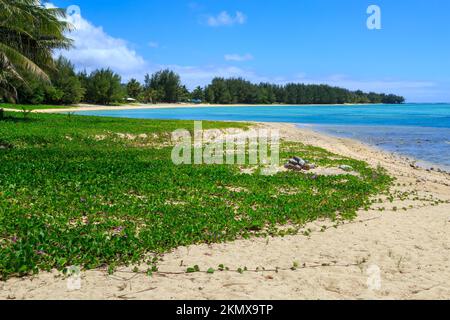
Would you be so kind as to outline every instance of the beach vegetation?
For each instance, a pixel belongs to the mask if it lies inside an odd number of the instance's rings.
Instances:
[[[192,97],[191,93],[184,84],[179,87],[179,102],[185,102],[183,103],[189,102],[191,101],[191,97]]]
[[[142,100],[143,98],[143,88],[140,82],[133,78],[126,84],[126,92],[128,97],[137,100]]]
[[[295,105],[314,104],[378,103],[391,104],[399,104],[405,101],[403,97],[391,94],[364,93],[326,85],[315,85],[297,84],[277,85],[266,83],[255,84],[240,78],[234,79],[214,78],[210,84],[203,88],[198,86],[191,92],[181,81],[179,75],[170,70],[164,70],[151,74],[147,74],[142,85],[136,79],[132,79],[126,84],[121,84],[121,77],[109,69],[94,70],[90,75],[83,71],[75,75],[74,67],[66,58],[59,58],[55,63],[57,68],[50,74],[51,82],[46,82],[33,76],[27,75],[24,82],[18,82],[18,102],[22,104],[43,104],[68,105],[83,102],[98,104],[117,104],[123,102],[125,98],[131,98],[144,103],[176,103],[193,101],[214,104],[257,104],[261,105],[272,104],[291,104]],[[5,79],[16,76],[5,72],[0,78],[0,83]],[[4,85],[3,91],[4,101],[8,96],[6,92],[12,91]]]
[[[375,103],[396,104],[405,102],[404,98],[399,96],[373,93],[365,93],[361,91],[352,91],[342,88],[325,85],[313,85],[292,83],[284,85],[277,85],[266,83],[254,84],[241,78],[233,78],[229,79],[219,78],[215,78],[210,85],[205,88],[205,98],[206,102],[214,104],[290,104],[298,105],[309,104],[333,104],[356,103]]]
[[[17,84],[17,92],[18,90],[17,100],[26,104],[33,105],[47,104],[58,105],[65,105],[76,104],[80,102],[84,96],[85,90],[75,72],[74,67],[69,60],[61,56],[55,62],[55,69],[49,71],[50,82],[45,81],[27,73],[24,77],[25,80]]]
[[[66,109],[75,108],[74,106],[58,105],[49,105],[39,104],[33,105],[25,104],[27,105],[20,104],[7,103],[2,105],[5,109],[22,110],[40,110],[61,109]]]
[[[281,162],[286,161],[295,155],[324,167],[351,166],[359,175],[323,176],[288,171],[271,176],[260,175],[258,169],[251,174],[243,174],[241,170],[249,165],[174,165],[171,160],[172,144],[169,133],[183,126],[193,132],[193,121],[143,120],[60,115],[30,114],[26,119],[15,113],[7,112],[0,124],[0,238],[0,275],[3,279],[37,273],[41,270],[63,269],[73,265],[88,269],[103,267],[112,272],[119,266],[146,262],[155,267],[152,255],[164,253],[176,247],[204,243],[217,243],[258,236],[275,236],[286,233],[284,225],[289,225],[293,233],[307,222],[322,218],[338,221],[355,218],[358,209],[365,207],[373,196],[387,189],[392,180],[381,168],[373,169],[363,162],[336,155],[322,149],[298,143],[283,141],[281,145]],[[249,128],[247,123],[203,122],[204,129]],[[237,188],[248,192],[236,192]],[[293,189],[297,192],[282,192]]]
[[[84,97],[86,89],[83,87],[79,78],[76,74],[74,65],[66,58],[61,56],[55,61],[55,69],[50,72],[51,85],[54,89],[53,90],[58,93],[56,100],[49,97],[46,100],[47,103],[61,105],[65,105],[76,104],[80,102]]]
[[[185,87],[183,89],[179,75],[172,71],[167,69],[165,70],[159,71],[151,75],[147,74],[145,77],[145,81],[144,90],[148,92],[148,96],[151,98],[151,102],[156,103],[160,102],[169,103],[174,103],[179,102],[182,100]]]
[[[192,99],[198,101],[205,101],[205,94],[203,88],[199,86],[197,86],[193,91],[191,95]]]
[[[108,105],[120,102],[124,100],[125,94],[121,84],[121,77],[110,69],[101,69],[92,72],[89,77],[84,80],[86,87],[86,91],[84,101],[96,104]]]

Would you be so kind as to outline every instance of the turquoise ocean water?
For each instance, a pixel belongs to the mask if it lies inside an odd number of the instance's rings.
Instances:
[[[357,139],[388,151],[394,152],[438,165],[443,168],[450,169],[450,104],[406,104],[402,105],[370,105],[346,106],[340,105],[318,106],[268,106],[234,107],[182,108],[171,109],[95,111],[79,112],[75,114],[116,117],[151,119],[213,120],[248,121],[281,122],[293,123],[332,135]]]

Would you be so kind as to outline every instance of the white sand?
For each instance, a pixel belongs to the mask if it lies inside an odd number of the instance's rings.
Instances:
[[[310,236],[300,235],[277,238],[241,240],[226,244],[204,245],[180,248],[164,256],[164,261],[158,265],[161,272],[178,272],[181,274],[159,274],[149,277],[142,273],[133,273],[130,268],[124,268],[110,277],[104,270],[82,272],[82,290],[72,291],[67,290],[67,281],[56,272],[20,279],[12,279],[0,285],[0,299],[331,299],[450,299],[450,203],[433,206],[428,201],[397,200],[393,203],[379,204],[389,209],[383,212],[376,210],[361,212],[356,220],[334,228],[326,221],[313,223],[307,227],[313,230]],[[450,200],[450,175],[411,168],[409,161],[366,146],[353,140],[334,138],[284,124],[266,124],[266,126],[280,128],[285,138],[323,147],[333,152],[365,161],[374,166],[382,165],[405,186],[397,187],[400,191],[417,190],[421,196],[429,196],[446,201]],[[203,271],[220,264],[236,269],[240,267],[273,269],[280,268],[280,272],[220,272],[210,275],[204,273],[184,274],[187,266],[199,265]],[[380,271],[380,288],[368,289],[368,279],[376,279],[377,267]],[[393,211],[394,206],[402,208],[412,205],[412,209]],[[289,270],[295,261],[301,266],[296,270]],[[330,227],[323,232],[319,232],[323,225]]]

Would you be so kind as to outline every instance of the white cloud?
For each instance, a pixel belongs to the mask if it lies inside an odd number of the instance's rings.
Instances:
[[[241,25],[245,23],[247,19],[247,18],[242,12],[238,11],[235,14],[235,16],[230,15],[227,11],[223,11],[216,16],[209,16],[207,19],[207,24],[212,27],[227,26],[231,26],[236,24],[240,24]]]
[[[149,47],[152,48],[159,48],[159,44],[158,42],[150,41],[148,44]]]
[[[235,66],[216,66],[212,65],[208,66],[191,66],[169,65],[159,66],[161,68],[168,68],[178,73],[188,88],[192,89],[199,85],[204,86],[210,83],[212,79],[216,77],[231,78],[241,77],[254,82],[268,81],[268,78],[261,77],[252,71],[243,69]]]
[[[147,64],[145,60],[133,50],[125,40],[108,35],[101,26],[96,26],[83,18],[79,8],[75,6],[71,6],[68,10],[68,14],[66,20],[73,25],[74,30],[67,36],[74,40],[74,48],[57,52],[55,54],[62,54],[74,63],[77,69],[91,71],[98,68],[110,68],[121,75],[126,78],[139,73],[142,69],[146,68]],[[51,3],[46,3],[47,7],[54,7]]]
[[[255,58],[250,54],[241,55],[237,54],[226,54],[224,57],[226,61],[231,61],[240,62],[252,60]]]

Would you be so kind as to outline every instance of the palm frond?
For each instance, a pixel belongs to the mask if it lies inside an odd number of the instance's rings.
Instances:
[[[24,69],[35,75],[45,81],[50,81],[48,75],[36,64],[18,51],[0,42],[0,52],[4,53],[15,67],[18,68]]]
[[[44,70],[49,70],[54,69],[53,50],[58,49],[69,49],[73,44],[72,40],[66,37],[66,33],[74,29],[65,19],[65,10],[58,8],[45,8],[39,0],[0,0],[0,53],[4,54],[14,66],[18,70],[25,70],[46,81],[50,79]]]

